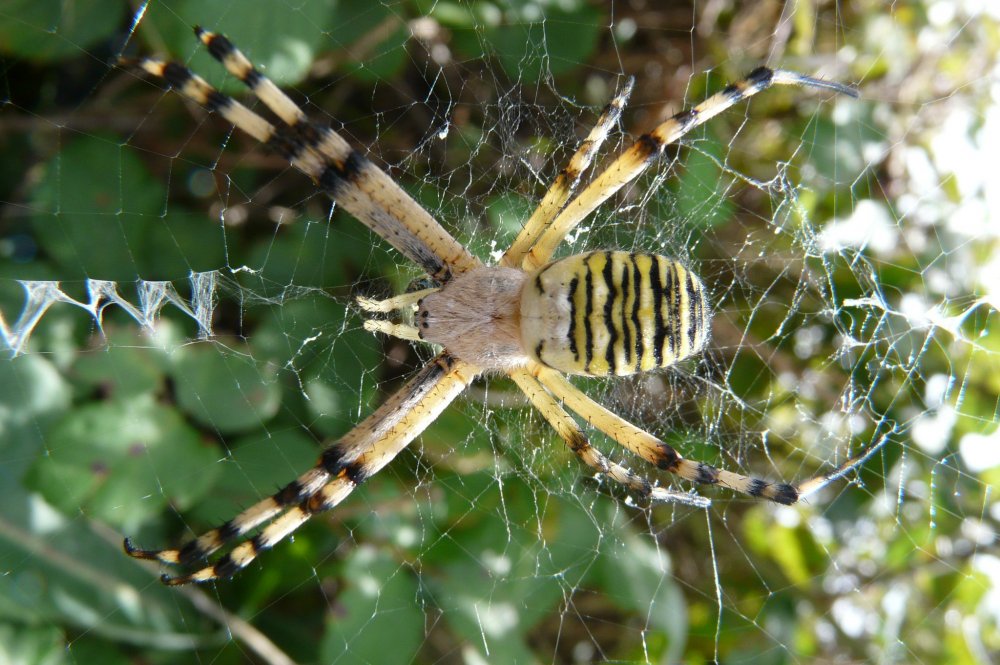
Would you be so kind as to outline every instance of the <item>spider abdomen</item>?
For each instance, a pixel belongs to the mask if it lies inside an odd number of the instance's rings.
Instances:
[[[528,278],[521,296],[521,336],[526,352],[536,360],[564,373],[595,376],[626,375],[670,365],[701,350],[708,339],[709,319],[704,288],[699,278],[678,262],[655,254],[614,251],[597,251],[564,258],[541,268]]]

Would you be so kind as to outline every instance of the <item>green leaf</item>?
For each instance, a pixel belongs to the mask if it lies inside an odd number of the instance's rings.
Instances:
[[[533,211],[535,202],[513,192],[505,192],[490,198],[487,204],[487,214],[493,228],[497,230],[495,244],[491,247],[484,247],[481,256],[486,256],[489,251],[496,252],[504,249],[512,244],[517,235],[521,230]]]
[[[360,223],[345,215],[337,216],[335,225],[304,219],[279,227],[274,235],[260,240],[253,244],[245,256],[236,255],[229,258],[233,265],[246,264],[260,271],[259,278],[267,286],[282,288],[288,285],[340,286],[350,283],[366,266],[360,259],[369,257],[372,238]]]
[[[62,0],[7,0],[0,9],[0,51],[38,61],[55,61],[79,56],[100,40],[109,39],[119,27],[127,7],[126,3],[110,2],[103,0],[76,0],[69,2]]]
[[[343,575],[345,587],[337,599],[337,611],[331,614],[320,647],[320,661],[325,662],[339,662],[345,658],[351,662],[391,665],[413,663],[413,656],[424,639],[425,618],[419,602],[419,589],[413,573],[408,567],[402,566],[383,553],[369,547],[361,546],[352,551],[345,563]]]
[[[84,506],[78,506],[65,518],[37,496],[27,493],[21,485],[0,483],[0,501],[5,508],[0,517],[0,561],[16,563],[0,577],[0,620],[9,623],[0,625],[0,662],[46,662],[39,654],[48,653],[47,645],[58,644],[65,653],[62,635],[39,633],[32,627],[63,626],[77,629],[72,644],[73,662],[121,662],[113,651],[96,658],[95,649],[108,651],[108,641],[172,648],[191,645],[189,637],[177,637],[190,629],[193,616],[169,589],[152,584],[153,573],[122,553],[120,537],[99,524],[100,516],[91,514]],[[11,660],[11,654],[35,653],[39,659]],[[7,625],[25,639],[8,637]]]
[[[341,305],[318,292],[316,295],[288,301],[279,306],[271,307],[260,313],[261,322],[253,338],[253,347],[257,357],[289,370],[283,373],[289,380],[288,402],[300,419],[320,434],[333,436],[340,435],[358,423],[359,406],[371,404],[378,393],[378,382],[363,379],[377,368],[383,357],[381,341],[355,323],[348,322],[352,314]]]
[[[664,545],[654,542],[650,534],[641,535],[625,524],[619,508],[606,510],[609,527],[618,523],[617,533],[619,538],[607,541],[601,551],[601,587],[611,600],[624,609],[647,618],[650,627],[660,631],[665,639],[667,654],[661,662],[679,662],[684,651],[689,625],[687,606],[683,593],[675,582],[672,562]]]
[[[46,436],[46,455],[35,462],[26,479],[26,485],[64,513],[71,514],[84,510],[93,517],[131,530],[157,513],[170,501],[179,507],[190,506],[205,493],[217,473],[216,454],[201,445],[197,433],[186,424],[175,411],[158,404],[149,393],[117,400],[84,405],[70,412],[53,426]]]
[[[565,596],[566,588],[579,588],[591,571],[601,532],[584,507],[574,503],[541,504],[534,490],[516,477],[504,480],[498,497],[496,480],[486,473],[462,477],[461,490],[453,489],[452,494],[477,497],[471,504],[467,498],[463,509],[459,499],[452,498],[451,518],[455,524],[442,523],[440,527],[447,536],[432,538],[433,546],[422,554],[422,561],[440,567],[442,573],[426,579],[434,602],[442,609],[451,629],[493,662],[526,662],[531,652],[527,642],[530,631],[554,609]]]
[[[206,3],[199,0],[183,0],[173,4],[154,3],[150,5],[144,21],[147,34],[157,34],[166,44],[169,55],[185,60],[190,67],[226,90],[238,90],[244,86],[226,73],[192,34],[193,26],[199,25],[205,29],[225,34],[271,79],[279,86],[293,85],[303,80],[320,50],[330,44],[322,27],[329,24],[334,5],[326,0],[305,0],[296,3],[294,9],[268,0],[242,0],[238,3]]]
[[[81,355],[73,366],[74,376],[85,386],[98,389],[110,396],[131,396],[154,392],[162,387],[165,360],[163,353],[131,346],[110,345],[101,350]]]
[[[0,662],[18,665],[61,665],[68,662],[65,642],[61,631],[53,626],[30,627],[11,624],[0,624]]]
[[[440,10],[441,19],[453,28],[455,49],[468,57],[481,57],[485,51],[494,53],[510,77],[521,81],[534,82],[548,75],[556,75],[573,70],[588,58],[596,47],[600,31],[607,20],[598,7],[580,0],[570,0],[561,2],[521,2],[515,1],[474,3],[466,15],[453,4],[444,3]]]
[[[722,168],[723,143],[711,138],[696,143],[695,147],[687,150],[676,186],[678,217],[688,228],[695,229],[697,234],[704,233],[706,229],[724,224],[732,218],[734,205],[730,197],[729,180]]]
[[[320,444],[298,429],[283,429],[266,433],[256,432],[231,444],[232,454],[221,464],[217,464],[219,473],[210,495],[199,502],[192,512],[200,522],[208,527],[215,527],[221,516],[230,516],[259,501],[313,466],[320,448]]]
[[[350,59],[348,63],[338,68],[338,74],[352,74],[359,79],[372,82],[391,79],[409,60],[405,46],[411,35],[405,16],[401,14],[398,7],[383,3],[373,3],[368,0],[339,0],[329,30],[330,43],[340,48]]]
[[[51,361],[40,355],[26,355],[0,362],[0,430],[15,425],[38,425],[40,417],[56,415],[69,405],[70,389]],[[4,445],[3,437],[0,437],[0,446]]]
[[[34,227],[48,254],[57,262],[60,276],[63,280],[93,278],[132,282],[137,276],[149,279],[173,279],[186,276],[192,267],[183,243],[161,243],[165,221],[160,214],[165,196],[163,184],[152,178],[134,151],[124,149],[116,140],[98,135],[88,135],[72,141],[43,167],[43,173],[31,195]],[[207,228],[200,241],[210,234]]]
[[[170,373],[176,384],[177,397],[180,408],[204,425],[223,433],[243,432],[259,427],[276,414],[281,405],[282,392],[275,367],[268,363],[257,362],[252,354],[241,355],[217,343],[191,345],[176,352]]]

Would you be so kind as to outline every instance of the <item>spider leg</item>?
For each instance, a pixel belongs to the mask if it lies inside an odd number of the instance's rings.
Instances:
[[[613,126],[617,123],[634,87],[635,79],[629,76],[621,88],[605,108],[594,126],[573,155],[565,168],[561,170],[509,249],[505,252],[499,263],[501,266],[518,267],[528,251],[562,208],[575,189],[584,171],[588,168]]]
[[[528,271],[534,270],[548,262],[556,248],[570,231],[613,194],[634,179],[662,154],[666,146],[678,140],[690,131],[751,96],[776,85],[789,85],[826,89],[853,97],[858,97],[858,91],[852,87],[791,72],[760,67],[756,69],[745,78],[732,84],[690,109],[676,114],[639,139],[599,174],[571,201],[558,214],[524,258],[522,268]]]
[[[275,518],[255,536],[238,544],[214,563],[184,575],[161,577],[164,584],[177,585],[230,577],[294,531],[313,515],[336,506],[358,485],[385,466],[432,422],[479,373],[478,368],[441,353],[360,424],[324,450],[316,467],[288,485],[275,495],[256,504],[225,524],[202,535],[179,549],[145,550],[136,548],[129,539],[125,539],[125,552],[136,558],[154,559],[164,563],[186,565],[206,557],[270,519]]]
[[[799,484],[800,497],[804,498],[822,489],[834,481],[839,479],[859,468],[878,452],[889,440],[888,434],[879,439],[876,443],[857,455],[851,458],[832,471],[814,477]]]
[[[330,478],[329,472],[321,467],[315,467],[283,487],[275,494],[251,506],[220,526],[210,530],[190,541],[182,547],[158,550],[146,550],[135,547],[130,538],[125,538],[124,547],[126,554],[135,558],[153,560],[172,565],[189,565],[195,561],[206,558],[227,544],[243,536],[255,528],[296,504],[301,503],[327,483]]]
[[[406,293],[383,300],[377,300],[364,296],[358,296],[356,299],[357,304],[364,310],[368,312],[379,313],[387,313],[398,310],[401,310],[418,305],[420,300],[424,297],[441,289],[435,288],[429,288],[422,290]]]
[[[380,313],[387,313],[397,310],[401,310],[417,306],[424,297],[440,290],[439,288],[430,288],[401,295],[380,301],[360,296],[355,300],[365,311]],[[364,330],[371,332],[378,332],[401,339],[417,342],[424,342],[423,338],[418,328],[413,325],[378,319],[366,319],[364,323]]]
[[[180,63],[145,59],[140,62],[140,67],[149,73],[163,79],[180,93],[211,111],[217,112],[234,125],[275,150],[312,179],[335,202],[417,264],[435,280],[446,282],[454,275],[479,266],[480,262],[449,234],[438,222],[383,171],[350,145],[342,136],[330,128],[314,124],[306,119],[305,113],[272,82],[264,76],[225,37],[196,28],[196,33],[208,47],[211,54],[252,90],[283,122],[276,126],[216,89]]]
[[[229,578],[248,565],[260,555],[288,536],[308,520],[312,515],[333,508],[349,495],[363,479],[349,477],[345,468],[339,476],[326,484],[298,505],[284,512],[252,538],[241,542],[215,562],[189,573],[174,576],[163,574],[161,580],[165,585],[173,586]]]
[[[419,331],[415,326],[378,319],[369,319],[364,321],[364,329],[369,332],[379,332],[400,339],[411,341],[419,342],[423,341]]]
[[[630,451],[659,468],[673,473],[690,482],[713,485],[717,484],[747,495],[763,498],[785,505],[796,503],[803,493],[796,486],[786,483],[773,483],[714,467],[704,463],[683,458],[673,447],[617,415],[592,399],[574,386],[560,373],[534,363],[530,370],[540,383],[571,410],[579,415],[591,425]]]
[[[477,266],[481,263],[450,235],[443,227],[384,172],[351,147],[347,141],[331,128],[310,122],[301,108],[264,75],[224,36],[195,27],[195,34],[228,72],[240,80],[288,126],[290,136],[299,139],[293,147],[296,151],[317,151],[331,160],[319,174],[310,174],[328,194],[352,214],[366,223],[371,220],[373,230],[390,242],[402,231],[414,236],[444,264],[427,271],[430,276],[443,282],[448,281],[453,272],[464,272]],[[426,262],[411,256],[420,265],[427,268]],[[400,224],[404,229],[392,228]]]
[[[546,389],[527,370],[514,370],[508,374],[527,397],[581,461],[600,473],[625,486],[637,494],[656,502],[674,502],[701,508],[707,507],[712,504],[709,499],[694,494],[679,492],[653,485],[645,478],[610,460],[590,444],[585,434],[576,421],[566,412]]]

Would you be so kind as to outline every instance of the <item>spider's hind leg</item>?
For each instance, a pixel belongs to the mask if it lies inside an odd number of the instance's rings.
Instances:
[[[550,393],[527,370],[514,370],[508,374],[528,398],[582,462],[596,471],[625,486],[639,496],[654,502],[673,502],[700,508],[705,508],[711,505],[711,500],[696,494],[676,491],[654,485],[647,479],[610,460],[590,444],[586,436],[576,421],[564,410]]]
[[[717,468],[702,462],[684,458],[670,445],[627,421],[585,395],[558,372],[542,367],[536,363],[531,369],[540,384],[565,403],[568,408],[582,417],[589,424],[632,452],[658,468],[672,473],[690,482],[711,485],[719,485],[747,495],[762,498],[785,505],[795,504],[800,498],[799,489],[790,483],[774,483]]]
[[[170,586],[204,582],[231,577],[251,563],[262,553],[268,550],[295,531],[315,514],[329,510],[337,505],[350,494],[361,478],[353,478],[345,470],[298,504],[288,509],[255,536],[240,543],[215,562],[190,573],[175,576],[167,575],[161,576],[161,582]]]

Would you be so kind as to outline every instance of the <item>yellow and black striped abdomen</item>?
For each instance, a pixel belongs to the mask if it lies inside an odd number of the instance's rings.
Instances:
[[[625,375],[670,365],[701,350],[707,341],[709,325],[708,308],[701,280],[676,261],[658,255],[617,251],[597,251],[561,259],[541,268],[526,280],[521,297],[521,335],[525,350],[535,360],[565,373],[596,376]]]

